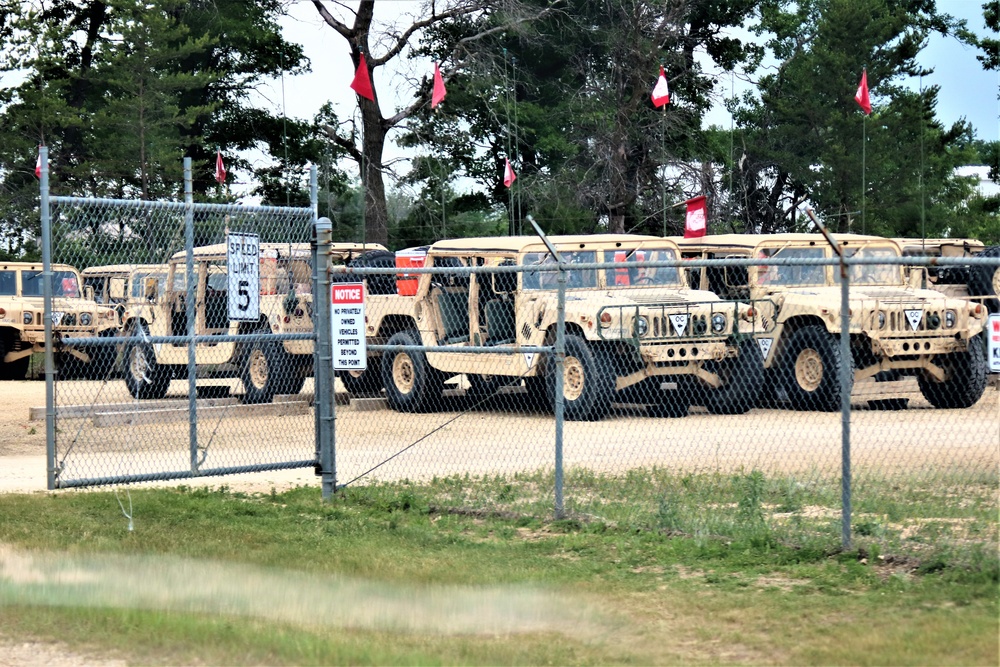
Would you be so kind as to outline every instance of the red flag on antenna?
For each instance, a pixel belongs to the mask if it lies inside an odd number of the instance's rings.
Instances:
[[[669,89],[664,69],[661,65],[658,79],[652,92],[651,97],[653,104],[657,109],[669,103],[670,98],[669,93]]]
[[[692,238],[704,236],[707,230],[707,219],[706,196],[698,196],[686,201],[687,206],[684,237],[687,238]]]
[[[505,165],[504,178],[503,182],[506,187],[510,188],[517,177],[509,161],[509,159],[505,158]]]
[[[855,96],[855,100],[867,116],[871,114],[871,107],[868,88],[866,69],[863,69],[863,72],[861,80]]]
[[[446,90],[438,63],[434,63],[434,75],[433,90],[431,104],[431,108],[435,108],[446,97]]]
[[[42,165],[40,150],[41,146],[39,146],[39,150],[36,162],[35,171],[35,177],[41,179]]]
[[[358,95],[374,102],[374,94],[366,61],[364,54],[360,54],[359,63],[355,76],[350,86]]]
[[[226,177],[227,173],[221,155],[221,151],[217,149],[217,156],[215,174],[215,178],[217,182],[221,184],[225,182]]]

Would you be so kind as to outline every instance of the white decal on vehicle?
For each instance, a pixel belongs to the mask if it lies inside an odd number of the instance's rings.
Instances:
[[[757,341],[762,355],[765,360],[767,359],[773,343],[773,338],[758,338]]]
[[[908,321],[913,331],[917,331],[919,325],[922,318],[923,310],[904,310],[905,314]]]
[[[523,354],[527,369],[530,369],[532,367],[535,356],[535,352],[525,352]]]
[[[678,335],[683,335],[689,321],[689,314],[671,314],[669,317],[674,328]]]

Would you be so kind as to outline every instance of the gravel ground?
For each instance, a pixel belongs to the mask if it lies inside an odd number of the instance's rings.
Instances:
[[[696,407],[683,419],[652,419],[639,408],[621,408],[601,422],[566,422],[562,455],[567,467],[579,466],[603,472],[622,472],[633,467],[654,465],[682,470],[725,471],[753,469],[800,475],[839,474],[841,456],[841,419],[839,413],[808,413],[760,408],[739,416],[710,415]],[[420,479],[453,474],[507,474],[553,467],[554,425],[551,416],[531,408],[523,395],[510,395],[481,406],[461,397],[446,398],[444,411],[428,414],[403,414],[388,410],[378,398],[338,406],[335,425],[338,483],[357,479]],[[995,474],[1000,464],[1000,390],[991,386],[978,404],[967,410],[935,410],[917,394],[911,394],[909,409],[896,412],[872,411],[859,399],[851,420],[851,452],[857,473],[939,472],[950,467]],[[95,382],[63,382],[58,385],[57,405],[90,405],[84,418],[58,420],[56,445],[59,459],[65,463],[64,479],[90,479],[104,476],[190,469],[188,420],[127,425],[143,408],[132,403],[110,426],[95,427],[94,416],[104,404],[128,401],[121,381],[104,386]],[[310,408],[282,416],[263,414],[269,409],[230,405],[198,417],[199,443],[206,443],[204,468],[221,468],[313,458],[314,417]],[[44,382],[0,382],[0,492],[30,492],[46,490],[45,420],[29,420],[29,407],[45,405]],[[249,492],[320,484],[310,467],[149,483],[221,486]],[[187,383],[174,381],[170,394],[183,408]]]

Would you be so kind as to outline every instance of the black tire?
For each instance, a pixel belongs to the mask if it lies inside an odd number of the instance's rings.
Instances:
[[[989,297],[984,299],[984,303],[989,313],[1000,313],[1000,301],[997,297],[1000,293],[1000,265],[994,266],[970,266],[969,275],[968,290],[970,295],[974,296]],[[1000,258],[1000,246],[989,246],[977,257],[994,258]]]
[[[124,355],[124,380],[127,388],[132,397],[138,399],[159,399],[164,397],[167,392],[171,378],[170,369],[157,363],[155,352],[152,345],[142,339],[148,336],[148,331],[140,324],[139,327],[133,329],[131,338],[125,346]]]
[[[927,373],[921,372],[917,377],[921,393],[935,408],[950,409],[968,408],[977,403],[984,393],[987,382],[987,364],[983,344],[983,337],[981,334],[970,339],[967,350],[938,357],[935,362],[945,370],[946,380],[940,383]]]
[[[817,325],[810,325],[797,330],[792,334],[781,356],[781,376],[792,407],[797,410],[834,412],[841,408],[841,389],[839,376],[842,359],[838,338]],[[853,385],[853,365],[849,359],[842,362],[852,365],[848,391]]]
[[[268,403],[272,402],[275,395],[288,391],[288,374],[292,372],[291,360],[279,343],[268,340],[258,340],[249,344],[241,366],[241,380],[244,387],[244,402],[249,404]],[[267,333],[262,330],[254,333]]]
[[[382,378],[389,407],[400,412],[426,412],[436,408],[440,401],[443,389],[443,375],[430,366],[423,351],[417,350],[386,351],[382,358]],[[421,345],[419,333],[414,330],[406,330],[395,333],[388,341],[387,345]]]
[[[468,392],[470,395],[480,397],[492,396],[505,386],[512,385],[518,381],[517,378],[500,375],[476,374],[468,374],[467,378],[470,386]]]
[[[335,282],[343,282],[356,281],[362,279],[366,282],[368,294],[384,295],[389,294],[396,294],[396,276],[392,274],[372,274],[362,276],[358,275],[338,274],[335,277]],[[361,254],[349,261],[347,265],[356,268],[395,268],[395,254],[389,251],[373,250]]]
[[[368,358],[368,369],[361,371],[337,371],[337,375],[340,379],[346,391],[352,396],[374,396],[380,394],[383,387],[380,367],[376,368],[377,358]]]
[[[26,379],[27,374],[30,363],[30,355],[14,361],[5,365],[3,379],[18,381]]]
[[[764,360],[756,340],[748,339],[738,345],[738,356],[725,359],[721,362],[709,362],[705,364],[706,368],[719,376],[723,383],[721,387],[716,388],[708,386],[704,388],[704,405],[711,414],[744,414],[757,406],[764,382]]]
[[[567,334],[565,338],[565,357],[563,375],[564,418],[571,421],[590,420],[600,420],[609,413],[615,390],[615,376],[607,355],[604,351],[592,347],[582,338],[573,334]],[[554,410],[556,400],[556,363],[551,363],[546,365],[547,395]]]

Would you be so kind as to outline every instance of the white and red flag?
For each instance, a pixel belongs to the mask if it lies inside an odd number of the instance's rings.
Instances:
[[[374,93],[365,57],[361,52],[358,66],[353,80],[350,86],[358,95],[374,102]]]
[[[41,178],[42,168],[42,164],[40,150],[41,146],[40,145],[36,163],[35,170],[35,174],[36,178]]]
[[[433,90],[431,104],[431,108],[434,108],[443,101],[446,95],[446,90],[438,63],[434,63],[434,73]]]
[[[706,196],[698,196],[686,201],[687,207],[685,221],[685,227],[684,238],[692,238],[705,236],[707,229],[707,217]]]
[[[664,68],[661,65],[658,79],[652,91],[651,98],[653,104],[657,109],[669,103],[670,99],[668,83],[665,74]]]
[[[215,172],[215,178],[217,182],[221,184],[225,182],[226,177],[227,173],[221,155],[221,151],[217,149],[217,156]]]
[[[867,116],[870,115],[872,110],[870,102],[866,70],[864,68],[861,80],[855,96],[855,100]]]

